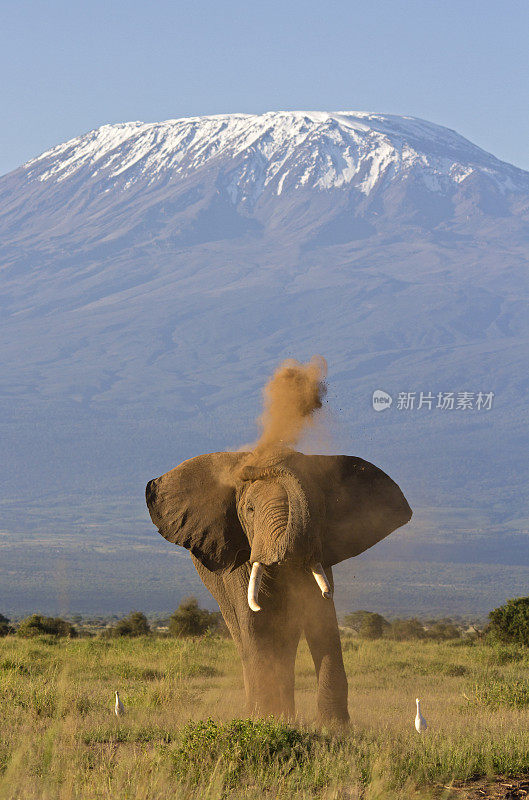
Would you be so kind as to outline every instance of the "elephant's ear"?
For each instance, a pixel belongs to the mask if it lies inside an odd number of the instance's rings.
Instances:
[[[162,536],[171,542],[185,547],[208,569],[215,572],[231,571],[249,559],[250,547],[239,521],[236,511],[233,473],[246,453],[224,453],[220,452],[196,457],[184,462],[174,469],[148,483],[146,490],[146,499],[151,518]]]
[[[311,476],[323,490],[325,511],[321,531],[324,566],[331,566],[364,551],[410,520],[412,513],[407,501],[399,487],[388,475],[372,464],[360,458],[349,456],[304,456],[309,460]]]

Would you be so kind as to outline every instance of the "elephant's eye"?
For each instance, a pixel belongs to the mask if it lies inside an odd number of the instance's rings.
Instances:
[[[252,503],[250,501],[246,506],[246,511],[251,514],[255,513],[254,512],[254,507]]]

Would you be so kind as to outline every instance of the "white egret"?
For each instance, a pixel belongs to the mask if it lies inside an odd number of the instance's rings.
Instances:
[[[421,733],[427,729],[427,724],[425,719],[421,713],[420,708],[420,701],[417,697],[416,701],[417,711],[415,719],[415,727],[418,733]]]
[[[117,690],[115,693],[115,712],[116,716],[122,716],[125,712],[124,706],[119,696],[119,694]]]

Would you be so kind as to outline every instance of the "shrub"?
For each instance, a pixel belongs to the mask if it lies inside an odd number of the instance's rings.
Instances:
[[[39,614],[35,614],[21,621],[16,633],[21,637],[28,638],[41,635],[50,635],[58,637],[68,637],[73,638],[77,636],[77,630],[71,623],[61,618],[47,617]]]
[[[494,646],[490,648],[489,652],[487,654],[487,663],[502,666],[506,664],[519,662],[524,660],[525,654],[523,650],[517,645],[503,645],[493,642]]]
[[[361,638],[374,639],[381,638],[385,631],[390,627],[388,622],[380,614],[363,610],[359,610],[345,615],[343,621],[344,625],[351,628],[356,631]]]
[[[183,728],[180,745],[174,754],[175,772],[179,778],[197,784],[214,770],[222,773],[224,786],[233,788],[239,784],[243,773],[254,776],[264,767],[272,765],[282,767],[285,772],[290,772],[294,766],[303,763],[312,756],[317,745],[322,742],[328,742],[328,738],[318,733],[300,730],[282,722],[269,720],[235,719],[222,725],[209,719],[195,723],[190,723]]]
[[[137,612],[132,612],[126,617],[118,621],[111,629],[111,636],[124,636],[133,637],[147,635],[150,633],[150,627],[146,616],[141,612],[135,611]]]
[[[433,639],[439,641],[446,641],[452,639],[457,639],[461,637],[461,633],[458,627],[452,623],[448,622],[436,622],[430,626],[426,632],[427,638]]]
[[[389,638],[399,641],[402,641],[412,639],[421,639],[425,638],[426,634],[425,630],[421,622],[415,618],[409,619],[397,619],[392,622],[388,630],[387,634]]]
[[[182,601],[178,608],[173,614],[170,619],[169,626],[169,633],[173,636],[179,637],[196,636],[202,635],[209,631],[217,630],[219,627],[219,613],[200,608],[195,597],[189,597]]]
[[[0,637],[5,636],[13,631],[9,623],[9,619],[1,614],[0,615]]]
[[[508,600],[506,604],[495,609],[489,613],[490,622],[487,631],[492,637],[504,642],[529,645],[529,597],[523,597]]]
[[[479,703],[488,707],[494,709],[504,706],[515,708],[527,708],[529,705],[529,682],[523,679],[515,680],[505,680],[501,678],[490,678],[480,683],[476,683],[470,688],[469,693],[465,697],[471,702]]]

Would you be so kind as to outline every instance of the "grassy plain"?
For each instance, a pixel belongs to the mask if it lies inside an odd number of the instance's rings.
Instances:
[[[232,642],[215,636],[190,641],[158,638],[57,640],[42,638],[24,640],[10,635],[0,641],[0,800],[43,800],[100,799],[146,800],[240,798],[321,798],[327,800],[466,796],[448,788],[452,782],[487,776],[518,776],[529,773],[529,652],[521,648],[480,644],[344,640],[344,658],[349,678],[351,725],[348,729],[322,730],[315,726],[315,677],[306,645],[300,647],[296,675],[298,718],[294,725],[277,722],[229,722],[245,716],[239,663]],[[422,737],[413,728],[416,697],[420,697],[429,729]],[[114,691],[118,688],[127,712],[121,719],[113,715]]]

